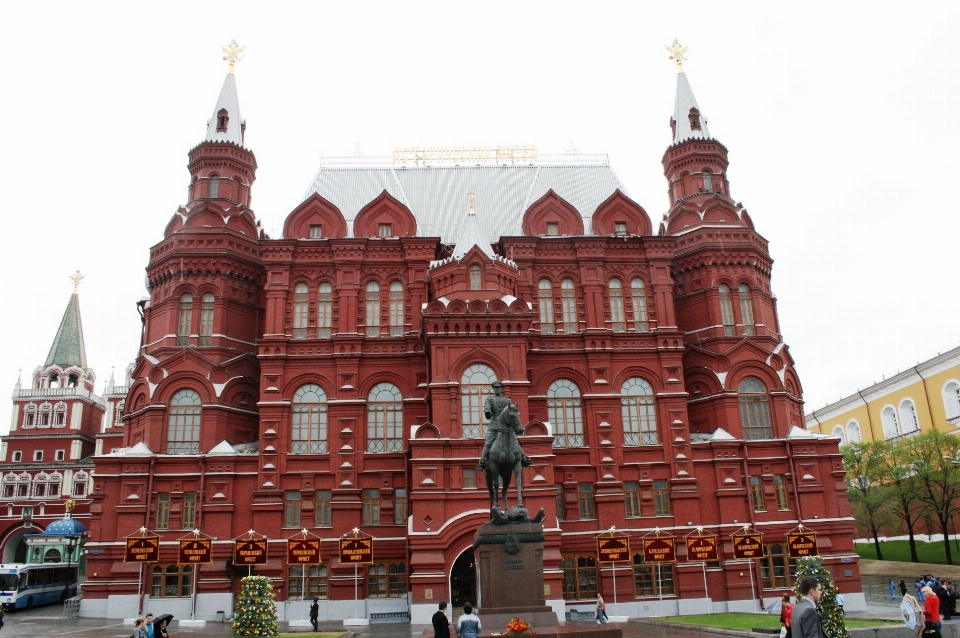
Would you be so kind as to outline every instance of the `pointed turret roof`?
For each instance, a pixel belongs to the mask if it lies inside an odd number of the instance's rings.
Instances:
[[[56,364],[62,367],[73,365],[86,369],[87,365],[79,304],[78,292],[75,287],[63,316],[57,333],[45,362],[45,366]]]
[[[689,139],[710,139],[706,118],[700,110],[686,75],[683,71],[679,71],[677,79],[674,119],[675,123],[673,145]],[[695,122],[699,122],[699,129],[694,128]]]
[[[494,259],[495,254],[490,243],[480,225],[473,207],[473,195],[471,194],[470,199],[471,203],[466,223],[461,232],[451,256],[458,261],[470,250],[477,245],[489,258]]]
[[[222,142],[228,142],[243,146],[243,120],[240,114],[238,96],[235,77],[232,70],[227,74],[218,99],[213,111],[213,115],[208,121],[205,141]],[[227,117],[225,131],[220,118],[221,111],[225,111]]]

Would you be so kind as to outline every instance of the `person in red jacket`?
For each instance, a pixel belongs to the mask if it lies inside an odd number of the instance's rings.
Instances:
[[[928,632],[935,636],[940,636],[941,619],[940,614],[940,603],[939,599],[934,593],[931,587],[928,585],[920,589],[924,595],[924,635],[929,635]]]
[[[792,638],[792,613],[794,605],[790,603],[790,594],[783,594],[782,598],[780,618],[782,627],[785,628],[785,638]]]

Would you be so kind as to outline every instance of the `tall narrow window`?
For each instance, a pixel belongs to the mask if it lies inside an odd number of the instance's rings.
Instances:
[[[228,112],[226,109],[222,109],[218,112],[217,121],[217,132],[226,132],[229,120]]]
[[[762,483],[760,477],[756,476],[750,476],[750,486],[753,508],[755,512],[762,512],[766,511]]]
[[[635,328],[637,332],[649,332],[649,327],[647,304],[645,293],[645,287],[643,281],[638,278],[634,278],[631,283],[633,314],[634,316]]]
[[[640,517],[640,509],[639,490],[637,482],[624,482],[625,502],[625,516],[629,518]]]
[[[329,339],[331,335],[332,311],[332,287],[330,283],[321,283],[318,289],[317,312],[317,338],[324,339]]]
[[[209,198],[217,198],[219,195],[219,176],[214,175],[209,178]]]
[[[184,493],[183,510],[181,528],[184,529],[193,529],[196,524],[196,511],[197,503],[196,499],[197,495],[196,493]]]
[[[402,525],[406,524],[407,516],[406,502],[407,504],[406,489],[395,489],[394,502],[394,525]]]
[[[157,498],[156,523],[156,529],[161,530],[169,529],[170,494],[168,493],[158,493]]]
[[[621,407],[625,446],[650,445],[660,444],[656,420],[653,390],[648,381],[638,377],[633,377],[624,382],[621,388]]]
[[[289,528],[299,528],[301,521],[301,499],[299,491],[286,491],[284,497],[284,527]]]
[[[403,448],[402,443],[403,413],[402,395],[397,387],[389,383],[380,383],[373,388],[367,397],[367,452],[401,452]]]
[[[328,452],[327,435],[327,396],[322,388],[315,384],[309,384],[299,387],[293,396],[293,415],[291,445],[291,452],[295,454],[320,454]]]
[[[574,334],[579,330],[576,303],[577,305],[576,292],[574,282],[570,279],[564,279],[561,283],[562,302],[564,329],[565,334]]]
[[[461,415],[462,437],[467,438],[478,438],[483,436],[485,421],[483,413],[483,405],[486,397],[492,395],[491,384],[497,380],[496,374],[490,367],[483,364],[475,364],[468,367],[462,375],[460,384],[461,400]]]
[[[380,495],[378,489],[365,489],[363,492],[363,499],[362,503],[363,511],[363,525],[368,526],[375,526],[380,524]]]
[[[674,572],[675,568],[673,563],[649,563],[645,561],[642,554],[638,553],[633,556],[635,592],[636,597],[652,597],[675,594],[675,577]]]
[[[552,282],[547,279],[541,279],[538,284],[539,292],[539,307],[541,330],[542,334],[555,334]]]
[[[744,327],[744,335],[751,336],[755,334],[755,323],[749,285],[744,283],[739,285],[738,291],[739,295],[741,315]]]
[[[847,440],[851,443],[857,443],[862,441],[861,433],[859,423],[855,420],[851,420],[847,425]]]
[[[612,328],[614,332],[625,332],[626,328],[622,285],[619,279],[613,279],[609,281],[610,308]]]
[[[670,516],[670,505],[668,488],[666,480],[655,480],[653,492],[654,500],[654,508],[656,516]]]
[[[688,116],[691,130],[701,130],[700,115],[700,111],[696,108],[690,108]]]
[[[202,297],[201,306],[199,346],[210,346],[213,332],[214,308],[214,295],[211,293],[205,293]]]
[[[914,402],[910,399],[905,399],[900,406],[900,421],[902,425],[902,430],[904,434],[919,431],[919,424],[917,411]]]
[[[192,323],[192,304],[193,298],[191,294],[183,294],[180,300],[177,339],[177,346],[188,346]]]
[[[331,490],[318,490],[316,493],[315,527],[329,527],[332,525],[331,512]]]
[[[293,339],[305,339],[307,336],[307,331],[309,308],[308,297],[308,286],[304,283],[300,283],[295,286],[294,294],[293,319]]]
[[[557,517],[559,521],[566,521],[565,502],[565,497],[564,488],[562,484],[558,484],[556,487],[556,505]]]
[[[954,380],[950,380],[944,386],[942,390],[942,397],[944,405],[946,417],[949,421],[960,419],[960,383]]]
[[[578,486],[578,502],[580,519],[591,519],[595,518],[594,496],[593,483],[580,483]]]
[[[724,328],[724,332],[726,336],[733,336],[735,333],[735,325],[732,305],[729,287],[725,284],[721,284],[718,289],[720,303],[721,317]]]
[[[581,396],[578,386],[569,380],[562,379],[552,383],[549,387],[547,393],[548,417],[554,428],[554,438],[553,447],[583,447],[584,439],[582,419]]]
[[[397,337],[403,336],[404,316],[404,296],[402,282],[395,281],[390,284],[390,337]]]
[[[369,282],[366,287],[365,320],[366,331],[365,333],[367,337],[378,337],[380,334],[380,288],[378,282]]]
[[[53,425],[55,427],[63,427],[66,425],[67,405],[63,402],[59,402],[54,406]]]
[[[560,565],[563,572],[563,597],[567,600],[587,600],[596,598],[597,592],[597,565],[595,553],[586,555],[563,555]]]
[[[778,510],[783,511],[788,510],[789,508],[786,486],[784,476],[780,475],[774,475],[774,485],[776,501]]]
[[[888,405],[883,408],[881,412],[881,419],[882,427],[885,439],[890,439],[899,436],[900,430],[897,415],[895,409],[891,406]]]
[[[166,449],[166,454],[199,454],[199,443],[201,412],[201,400],[199,394],[189,389],[183,389],[174,394],[170,401],[168,412],[168,427]]]
[[[739,384],[738,391],[742,425],[745,439],[773,439],[766,389],[761,381],[753,377],[747,377]]]
[[[760,561],[761,582],[764,589],[769,589],[790,587],[795,581],[797,563],[796,559],[789,559],[786,545],[782,543],[763,543],[763,555]]]
[[[481,270],[480,266],[476,264],[470,266],[469,272],[470,278],[470,290],[478,290],[482,289]]]
[[[702,174],[704,187],[704,191],[708,193],[713,193],[712,175],[711,171],[705,168]]]

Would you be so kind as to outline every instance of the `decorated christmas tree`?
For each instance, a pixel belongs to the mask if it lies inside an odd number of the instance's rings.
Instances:
[[[276,638],[278,634],[278,624],[273,587],[268,576],[250,576],[242,579],[242,588],[238,605],[235,611],[232,627],[232,637],[237,638]]]
[[[802,578],[809,577],[813,578],[821,584],[822,594],[820,602],[817,606],[821,617],[824,629],[829,638],[849,638],[850,635],[845,625],[843,609],[838,605],[836,597],[837,590],[827,569],[823,567],[823,559],[818,556],[797,558],[797,568],[796,572],[797,584],[794,589],[800,601],[799,588],[799,582]]]

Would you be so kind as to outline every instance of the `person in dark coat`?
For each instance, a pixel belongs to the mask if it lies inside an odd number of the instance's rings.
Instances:
[[[314,596],[312,604],[309,609],[309,618],[315,632],[318,631],[319,598]]]
[[[796,604],[792,612],[792,638],[828,638],[823,626],[817,607],[822,595],[822,585],[813,578],[805,577],[799,581],[799,593],[801,598]]]
[[[907,591],[907,586],[905,582],[902,578],[899,582],[899,587],[901,592],[901,596],[902,596],[906,595]]]
[[[439,602],[439,609],[432,617],[432,622],[434,630],[434,634],[435,638],[450,638],[450,622],[446,615],[445,610],[448,604],[444,601]]]
[[[154,638],[170,638],[167,629],[170,622],[173,618],[173,616],[169,614],[162,614],[153,621],[154,633]]]
[[[943,620],[951,620],[950,601],[950,596],[948,590],[938,580],[932,587],[934,593],[939,601],[939,610]]]

